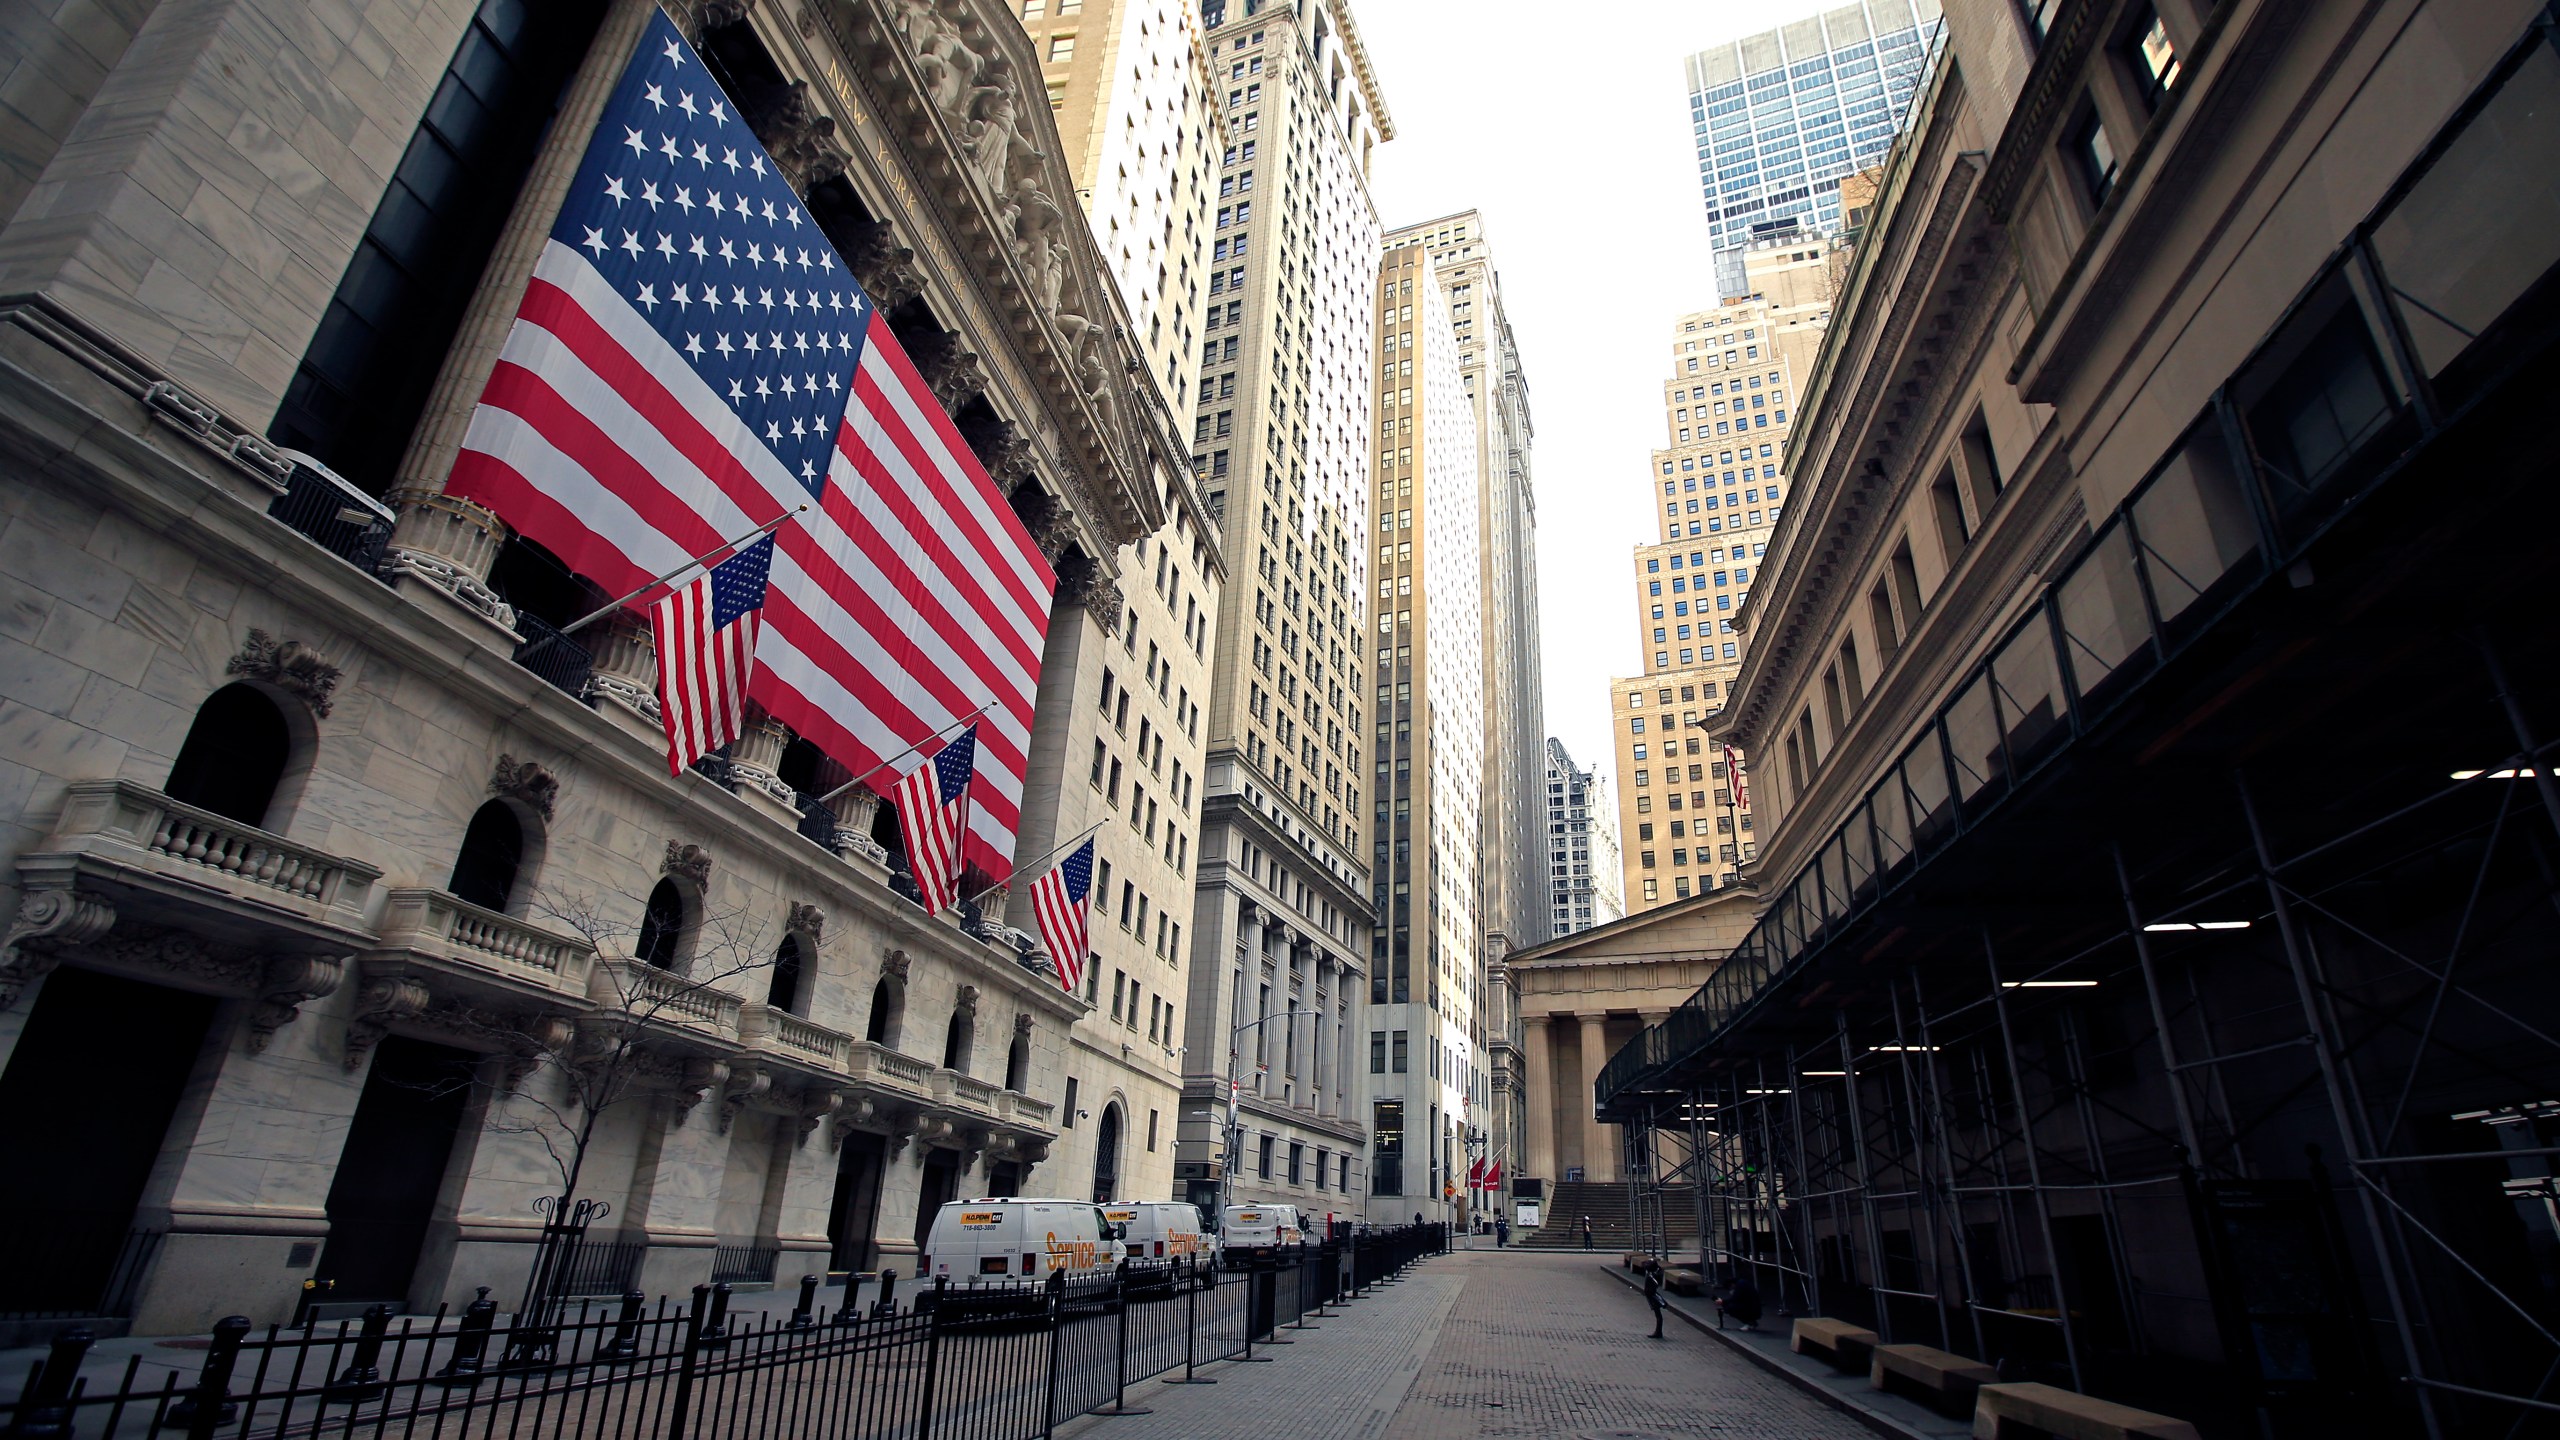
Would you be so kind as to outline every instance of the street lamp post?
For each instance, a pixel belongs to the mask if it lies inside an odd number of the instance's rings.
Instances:
[[[1229,1061],[1227,1073],[1227,1113],[1224,1152],[1219,1181],[1219,1222],[1223,1225],[1224,1211],[1230,1203],[1232,1179],[1238,1164],[1237,1150],[1240,1138],[1240,1080],[1238,1074],[1240,1051],[1238,1039],[1245,1031],[1258,1028],[1274,1019],[1295,1020],[1295,1011],[1285,1014],[1269,1014],[1233,1027],[1230,1032]]]

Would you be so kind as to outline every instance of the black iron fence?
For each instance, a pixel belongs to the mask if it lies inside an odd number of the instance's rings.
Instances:
[[[1129,1385],[1151,1377],[1251,1354],[1274,1333],[1447,1247],[1446,1226],[1407,1226],[1307,1246],[1262,1269],[1223,1273],[1204,1260],[1012,1287],[918,1290],[907,1305],[819,1307],[819,1278],[805,1277],[791,1313],[732,1317],[728,1284],[698,1286],[684,1308],[637,1294],[501,1319],[486,1290],[459,1314],[397,1320],[387,1304],[354,1321],[256,1331],[244,1317],[219,1323],[195,1378],[145,1379],[138,1355],[117,1375],[81,1377],[92,1336],[71,1330],[32,1368],[17,1399],[0,1403],[0,1435],[268,1440],[324,1435],[432,1440],[478,1436],[754,1440],[1032,1440],[1073,1416],[1123,1407]]]

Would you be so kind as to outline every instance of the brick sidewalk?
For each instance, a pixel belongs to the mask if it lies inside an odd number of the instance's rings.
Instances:
[[[1644,1304],[1578,1252],[1545,1255],[1516,1252],[1462,1252],[1435,1259],[1273,1354],[1274,1364],[1209,1366],[1217,1387],[1139,1387],[1131,1399],[1156,1413],[1129,1419],[1089,1418],[1060,1429],[1077,1440],[1474,1440],[1650,1440],[1654,1437],[1768,1437],[1772,1440],[1874,1440],[1872,1431],[1674,1321],[1656,1342]]]

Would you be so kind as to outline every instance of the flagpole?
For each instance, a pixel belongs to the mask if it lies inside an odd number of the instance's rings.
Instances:
[[[973,710],[936,730],[923,739],[886,758],[867,771],[819,797],[818,803],[825,804],[865,782],[905,757],[919,750],[926,744],[956,727],[977,719],[998,704],[997,699],[991,698]]]
[[[735,539],[718,544],[615,600],[564,627],[558,634],[566,636],[621,609],[648,591],[671,582],[678,576],[703,565],[713,556],[725,550],[742,549],[761,536],[776,530],[810,507],[805,503]]]
[[[1012,867],[1015,874],[1042,866],[1059,855],[1071,849],[1093,835],[1109,821],[1109,816],[1095,822],[1076,836],[1060,845],[1054,847],[1029,865],[1016,864]],[[1010,884],[1009,880],[989,887],[967,898],[963,903],[973,904],[1000,889]]]
[[[517,658],[522,659],[554,641],[563,638],[623,608],[643,594],[671,582],[678,576],[703,565],[710,557],[723,551],[740,549],[777,529],[810,507],[804,503],[733,540],[726,540],[690,558],[680,565],[552,633],[533,640]]]

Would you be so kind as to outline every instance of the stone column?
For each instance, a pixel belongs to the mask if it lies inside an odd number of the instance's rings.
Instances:
[[[1303,952],[1306,963],[1301,967],[1293,963],[1284,974],[1281,985],[1283,996],[1291,996],[1291,980],[1303,973],[1305,980],[1292,997],[1297,1001],[1297,1021],[1289,1027],[1288,1069],[1295,1082],[1294,1099],[1298,1107],[1311,1108],[1316,1087],[1313,1057],[1316,1025],[1320,1022],[1320,1013],[1314,1009],[1314,973],[1315,953],[1312,946],[1302,939],[1290,951],[1293,962]]]
[[[1250,1017],[1245,1014],[1247,999],[1258,980],[1259,959],[1262,953],[1264,928],[1271,918],[1257,903],[1238,895],[1238,928],[1243,956],[1241,961],[1230,965],[1232,990],[1228,1015],[1229,1046],[1239,1051],[1239,1066],[1249,1052],[1244,1049],[1243,1038],[1235,1032]]]
[[[1610,1054],[1605,1035],[1605,1016],[1596,1013],[1579,1015],[1582,1072],[1579,1085],[1570,1098],[1571,1114],[1583,1129],[1585,1180],[1612,1181],[1619,1179],[1616,1127],[1602,1124],[1593,1118],[1597,1082]]]
[[[442,492],[474,408],[488,379],[597,120],[633,48],[658,8],[651,0],[611,0],[598,31],[532,166],[439,372],[388,499],[402,513],[394,547],[428,549],[433,543],[430,525],[412,525],[411,508]],[[478,514],[502,542],[505,532],[486,511],[464,502],[447,502],[454,510]],[[494,543],[472,579],[485,579]]]
[[[1559,1175],[1555,1141],[1555,1107],[1556,1077],[1550,1041],[1549,1017],[1542,1014],[1528,1017],[1524,1026],[1524,1080],[1526,1095],[1525,1173],[1552,1183]]]
[[[1333,1044],[1327,1045],[1333,992],[1340,983],[1340,971],[1328,954],[1319,949],[1314,960],[1313,985],[1309,1006],[1312,1034],[1310,1049],[1310,1103],[1318,1115],[1331,1114],[1335,1099],[1330,1071],[1332,1058],[1339,1046],[1339,1035],[1332,1035]]]
[[[622,1217],[626,1230],[638,1232],[649,1246],[635,1285],[650,1294],[683,1293],[707,1279],[717,1236],[717,1207],[726,1170],[729,1137],[719,1132],[717,1093],[668,1097],[644,1096],[637,1102],[654,1110],[655,1133],[645,1133],[634,1173],[629,1206]],[[707,1089],[716,1093],[720,1082],[714,1076]]]
[[[922,1171],[928,1148],[910,1138],[893,1135],[881,1171],[874,1243],[881,1267],[898,1269],[902,1277],[913,1277],[921,1238],[915,1232],[922,1192]],[[902,1295],[910,1292],[902,1282]]]

